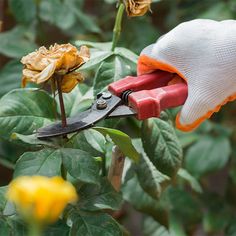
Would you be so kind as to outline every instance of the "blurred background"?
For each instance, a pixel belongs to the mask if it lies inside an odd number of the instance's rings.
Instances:
[[[100,42],[111,41],[114,22],[116,14],[116,0],[0,0],[0,97],[12,89],[20,87],[22,66],[19,61],[21,57],[42,45],[48,46],[54,43],[65,43],[77,40],[86,40]],[[234,102],[226,105],[224,109],[215,115],[194,132],[186,134],[177,131],[181,143],[184,150],[184,167],[197,179],[202,189],[202,193],[198,194],[187,187],[185,192],[173,192],[173,196],[180,194],[179,202],[171,207],[177,212],[192,235],[221,235],[232,236],[236,234],[236,190],[236,103]],[[151,7],[152,11],[142,17],[130,18],[124,16],[122,33],[119,45],[127,48],[138,54],[147,45],[154,42],[159,37],[180,23],[197,18],[205,18],[217,20],[236,19],[236,0],[160,0],[154,2]],[[6,185],[12,177],[12,169],[17,158],[27,148],[8,141],[0,140],[0,185]],[[135,236],[143,235],[139,230],[140,213],[137,213],[133,208],[129,211],[132,217],[126,217],[124,224],[132,231]],[[86,83],[91,84],[94,76],[90,76]],[[153,232],[152,236],[159,236]],[[182,185],[181,181],[177,183]]]

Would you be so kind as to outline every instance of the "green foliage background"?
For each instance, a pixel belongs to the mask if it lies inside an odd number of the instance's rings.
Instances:
[[[92,56],[91,61],[81,68],[87,79],[85,84],[74,89],[72,93],[65,95],[66,112],[68,116],[75,115],[89,107],[95,95],[113,81],[135,72],[137,57],[143,47],[149,44],[181,22],[197,18],[208,18],[217,20],[234,19],[236,15],[236,2],[232,0],[165,0],[153,1],[152,12],[143,17],[131,18],[124,17],[121,38],[115,51],[111,52],[112,31],[116,13],[116,0],[2,0],[0,4],[0,16],[3,23],[3,30],[0,34],[0,97],[0,164],[1,168],[0,207],[0,235],[25,235],[25,226],[15,213],[14,208],[3,197],[10,178],[25,175],[44,175],[49,176],[62,175],[75,184],[81,199],[76,206],[69,206],[64,215],[58,222],[48,228],[44,235],[126,235],[128,230],[131,235],[139,236],[198,235],[236,235],[236,190],[236,140],[235,103],[227,104],[223,110],[213,116],[211,120],[205,122],[195,132],[183,133],[173,128],[173,121],[177,111],[173,110],[163,113],[160,119],[151,119],[142,123],[134,119],[106,121],[98,125],[106,128],[90,129],[75,135],[66,143],[59,139],[48,141],[38,141],[33,134],[36,129],[55,120],[55,100],[47,92],[32,88],[20,89],[22,67],[19,61],[21,57],[42,45],[48,46],[54,43],[65,43],[70,42],[77,46],[85,44],[91,47]],[[127,159],[121,194],[115,191],[104,176],[110,161],[113,142],[121,147],[125,143],[130,143],[124,150],[125,154],[132,159],[137,158],[137,151],[141,154],[139,163]],[[108,214],[109,210],[119,210],[120,215]],[[106,159],[106,167],[102,165],[104,159]]]

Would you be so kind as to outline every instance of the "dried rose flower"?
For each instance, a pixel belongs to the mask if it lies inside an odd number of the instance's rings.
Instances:
[[[81,46],[80,51],[75,47],[69,43],[67,44],[62,44],[60,45],[56,44],[48,48],[41,47],[37,50],[25,56],[21,59],[21,63],[24,64],[23,74],[22,81],[22,87],[26,86],[27,82],[32,82],[38,84],[44,83],[45,82],[52,78],[55,74],[60,75],[62,79],[61,84],[62,88],[62,92],[67,93],[71,91],[79,82],[83,81],[83,76],[79,72],[73,71],[82,65],[89,60],[90,55],[89,50],[86,46]]]
[[[139,16],[143,16],[149,9],[150,11],[150,5],[152,2],[152,0],[124,0],[124,3],[126,7],[126,11],[128,15],[128,16],[132,17]]]

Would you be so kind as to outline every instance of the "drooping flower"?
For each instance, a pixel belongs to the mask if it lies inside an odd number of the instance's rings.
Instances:
[[[126,9],[127,15],[131,17],[139,16],[143,16],[149,9],[150,11],[150,5],[152,2],[152,0],[124,0],[124,2]]]
[[[82,46],[79,51],[73,45],[69,44],[62,44],[60,45],[56,44],[48,48],[41,47],[37,50],[25,56],[21,59],[21,63],[24,65],[22,81],[22,87],[26,86],[27,82],[32,82],[38,84],[44,83],[50,79],[56,74],[61,75],[62,81],[61,80],[62,92],[69,93],[79,82],[83,81],[83,76],[79,73],[73,70],[78,68],[88,61],[90,57],[89,50],[86,46]]]
[[[23,176],[17,178],[10,183],[7,193],[7,198],[16,205],[17,209],[23,218],[28,222],[34,222],[41,225],[52,223],[56,221],[68,203],[74,203],[78,198],[75,189],[72,184],[64,180],[60,177],[56,177],[50,178],[42,176]]]

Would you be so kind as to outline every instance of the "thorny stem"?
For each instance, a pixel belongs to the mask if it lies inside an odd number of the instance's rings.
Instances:
[[[66,127],[67,125],[66,116],[64,104],[62,91],[61,88],[61,84],[62,76],[58,75],[55,76],[56,80],[58,93],[60,106],[61,114],[61,119],[62,127]]]
[[[112,46],[111,50],[114,51],[120,36],[121,31],[121,27],[122,19],[125,7],[123,3],[122,2],[119,6],[118,11],[117,13],[114,27],[113,32]]]

